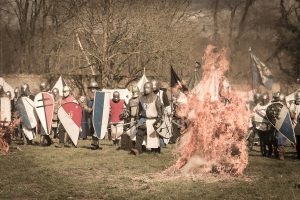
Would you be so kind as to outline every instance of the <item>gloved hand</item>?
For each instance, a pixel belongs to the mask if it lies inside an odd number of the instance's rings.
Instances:
[[[161,118],[157,118],[153,125],[153,126],[155,130],[159,128],[160,128],[160,127],[162,123],[163,122]]]

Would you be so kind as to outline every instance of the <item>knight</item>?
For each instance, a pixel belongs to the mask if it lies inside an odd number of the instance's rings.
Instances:
[[[66,142],[69,144],[71,143],[71,141],[67,134],[66,135],[66,131],[62,123],[59,123],[58,129],[59,143],[60,144],[56,145],[57,148],[61,148],[64,147]],[[71,88],[68,86],[64,86],[63,89],[63,96],[61,101],[61,105],[63,105],[70,102],[77,103],[78,103],[74,96],[73,96],[71,92]]]
[[[125,118],[124,115],[126,109],[126,105],[124,100],[120,99],[120,94],[118,91],[114,91],[116,92],[113,92],[113,97],[110,101],[110,122],[111,134],[112,140],[114,144],[117,148],[118,150],[120,147],[120,143],[121,135],[123,134],[124,118]]]
[[[295,133],[296,139],[296,144],[297,158],[300,159],[300,91],[297,91],[295,94],[295,101],[290,107],[290,112],[293,125]]]
[[[52,130],[53,138],[57,138],[58,136],[58,129],[59,121],[58,114],[58,110],[61,104],[61,97],[60,97],[58,88],[53,88],[52,93],[54,100],[54,109],[52,123]]]
[[[163,115],[162,106],[160,99],[153,91],[153,86],[151,82],[146,82],[144,85],[144,94],[140,98],[138,113],[137,131],[135,147],[131,149],[134,155],[139,155],[142,151],[142,146],[145,135],[147,137],[146,149],[160,149],[160,142],[159,137],[154,128],[154,125],[158,125],[161,123],[162,115]]]
[[[261,95],[258,103],[254,108],[255,115],[254,116],[254,129],[257,134],[258,134],[260,142],[260,147],[262,157],[263,156],[271,156],[273,151],[271,140],[272,134],[271,125],[269,121],[267,120],[266,115],[266,110],[269,104],[269,96],[266,92],[265,94]],[[267,149],[267,145],[268,147],[268,152]]]

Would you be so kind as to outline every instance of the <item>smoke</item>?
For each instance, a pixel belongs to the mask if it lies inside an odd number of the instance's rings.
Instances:
[[[248,163],[248,153],[245,138],[247,131],[250,114],[246,109],[246,100],[241,97],[238,92],[231,89],[224,75],[229,70],[229,62],[227,61],[225,48],[220,50],[209,44],[203,57],[203,78],[195,89],[187,96],[188,103],[180,107],[178,112],[180,116],[187,119],[188,124],[188,128],[178,142],[177,151],[178,159],[174,167],[184,173],[205,173],[210,172],[222,174],[229,174],[233,176],[242,176]]]

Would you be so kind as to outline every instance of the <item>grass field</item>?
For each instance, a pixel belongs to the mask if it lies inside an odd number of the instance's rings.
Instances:
[[[11,154],[4,156],[0,156],[0,199],[290,199],[300,199],[300,161],[295,159],[295,155],[289,150],[286,161],[280,161],[270,158],[260,157],[258,151],[250,152],[249,164],[244,178],[219,179],[215,177],[211,178],[173,177],[159,174],[175,162],[173,154],[174,146],[170,145],[160,154],[143,154],[137,157],[130,155],[125,151],[116,151],[109,141],[101,141],[103,150],[95,151],[88,149],[90,141],[79,141],[79,148],[66,148],[58,149],[53,146],[49,147],[31,146],[20,146],[21,150],[17,150],[16,145],[12,146]]]

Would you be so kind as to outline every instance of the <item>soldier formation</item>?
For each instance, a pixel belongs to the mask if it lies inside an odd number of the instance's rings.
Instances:
[[[112,98],[109,103],[110,107],[109,121],[107,129],[109,138],[116,147],[116,149],[123,149],[130,150],[131,154],[138,155],[145,151],[157,153],[161,153],[161,148],[166,147],[170,140],[159,135],[156,130],[161,126],[166,116],[171,118],[171,128],[174,132],[170,142],[175,142],[180,135],[180,128],[186,128],[186,121],[176,115],[176,104],[172,96],[173,103],[172,107],[165,90],[161,89],[157,80],[144,83],[143,92],[135,85],[131,88],[132,95],[127,104],[123,98],[122,100],[118,91],[113,92]],[[92,137],[91,148],[93,150],[101,149],[100,142],[95,132],[92,121],[94,100],[95,92],[100,89],[96,81],[92,80],[88,88],[88,92],[86,96],[74,97],[69,86],[64,86],[62,91],[64,95],[60,96],[58,88],[54,88],[50,92],[48,83],[40,83],[40,92],[48,92],[52,94],[54,101],[54,109],[51,134],[49,136],[41,125],[33,129],[28,129],[20,124],[15,129],[13,137],[18,137],[23,139],[25,144],[33,145],[33,139],[28,137],[23,133],[31,132],[33,135],[40,134],[40,144],[46,146],[51,146],[56,138],[55,147],[60,148],[73,145],[64,127],[58,117],[58,109],[64,104],[71,102],[75,103],[81,106],[82,110],[82,119],[80,131],[80,137],[85,141],[88,137]],[[284,94],[277,92],[274,93],[271,100],[268,93],[261,94],[255,92],[252,108],[254,112],[251,129],[253,134],[247,139],[252,141],[256,134],[259,138],[260,150],[262,156],[276,156],[279,160],[284,160],[285,154],[285,147],[287,144],[287,139],[282,133],[275,129],[266,116],[267,109],[269,105],[274,103],[281,108],[283,105],[288,107],[296,137],[296,141],[300,141],[300,101],[300,91],[295,93],[295,100],[287,102]],[[11,110],[13,119],[18,118],[17,102],[20,97],[27,97],[33,100],[34,96],[31,92],[28,84],[24,84],[19,88],[15,88],[14,93],[14,98],[12,99],[11,92],[6,92],[0,85],[0,97],[8,97],[11,101]],[[297,156],[300,160],[300,142],[296,143]],[[278,114],[275,109],[274,115]]]
[[[253,131],[252,140],[255,136],[256,133],[259,137],[260,151],[262,156],[270,157],[273,155],[279,159],[284,161],[285,155],[285,147],[288,142],[285,136],[275,128],[267,118],[267,109],[272,103],[274,106],[272,114],[278,118],[280,108],[282,108],[282,106],[286,106],[289,110],[290,116],[292,121],[292,125],[295,132],[296,141],[299,141],[300,141],[300,124],[300,91],[297,91],[295,94],[294,100],[287,102],[283,93],[277,92],[273,93],[271,101],[268,93],[262,93],[264,94],[256,93],[254,96],[254,106],[253,110],[254,112],[254,116],[252,121],[253,125]],[[300,143],[298,142],[296,144],[297,157],[300,159]]]
[[[159,127],[162,122],[162,118],[164,114],[165,107],[170,106],[169,100],[165,91],[160,90],[158,81],[154,80],[144,84],[144,91],[141,95],[139,88],[135,85],[131,88],[132,95],[127,104],[124,99],[121,99],[119,91],[114,91],[110,102],[109,121],[107,129],[108,131],[108,137],[116,147],[116,149],[123,149],[130,150],[132,154],[137,155],[145,151],[160,153],[161,147],[165,147],[168,141],[164,141],[155,131],[153,124]],[[69,86],[64,86],[62,91],[63,95],[60,96],[58,87],[49,91],[49,85],[43,81],[40,85],[40,92],[48,92],[53,96],[54,102],[54,106],[51,135],[48,135],[39,122],[37,127],[33,129],[29,129],[20,123],[15,130],[13,137],[23,139],[24,144],[31,145],[38,142],[32,138],[28,138],[26,133],[30,132],[33,136],[40,135],[40,145],[45,146],[49,146],[53,144],[58,148],[75,146],[72,142],[67,133],[65,128],[60,121],[58,115],[58,111],[61,106],[67,103],[72,102],[81,106],[82,110],[82,119],[80,131],[80,138],[86,140],[89,135],[92,139],[91,146],[92,150],[102,149],[99,139],[95,133],[92,121],[94,100],[95,92],[100,89],[96,81],[92,80],[89,85],[87,95],[76,98],[73,94]],[[21,97],[27,97],[34,101],[35,96],[31,92],[28,84],[24,84],[19,88],[14,88],[15,95],[12,100],[10,92],[5,92],[1,86],[0,91],[1,97],[5,96],[11,99],[11,110],[15,118],[20,118],[17,107],[18,101]]]

